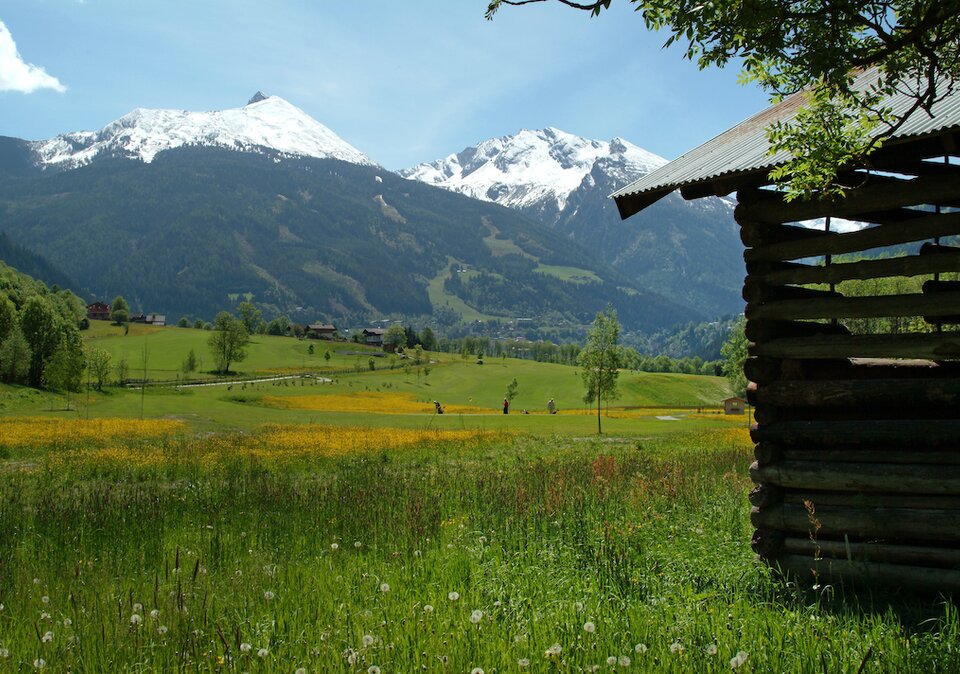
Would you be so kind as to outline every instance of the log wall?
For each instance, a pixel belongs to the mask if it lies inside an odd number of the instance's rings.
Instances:
[[[812,583],[848,582],[960,594],[960,237],[960,177],[960,167],[940,156],[940,164],[921,156],[909,158],[915,174],[864,178],[841,199],[787,202],[775,189],[742,189],[735,215],[741,227],[747,270],[744,291],[750,356],[744,368],[751,383],[747,395],[755,410],[752,512],[754,550],[769,563]],[[919,278],[923,290],[855,296],[844,293],[851,281],[867,283],[900,277]],[[872,223],[868,228],[847,234],[830,231],[829,219],[837,217]],[[895,329],[864,332],[863,325],[877,325],[876,319],[894,319]],[[797,226],[800,220],[827,218],[823,232]],[[896,247],[892,255],[876,257],[877,248]],[[857,254],[869,251],[870,259],[856,259]]]

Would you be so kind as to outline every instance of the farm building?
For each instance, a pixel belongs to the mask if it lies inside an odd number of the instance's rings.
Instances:
[[[383,338],[386,332],[386,330],[379,328],[367,328],[362,331],[363,341],[367,346],[383,347]]]
[[[731,397],[723,400],[724,409],[724,413],[728,415],[741,415],[745,413],[746,409],[746,403],[747,401],[739,397]]]
[[[960,94],[954,92],[927,112],[917,111],[870,158],[871,168],[852,166],[840,174],[844,197],[789,201],[768,179],[769,170],[787,160],[786,154],[769,155],[765,129],[776,121],[789,121],[804,101],[800,95],[790,97],[613,194],[623,219],[677,189],[686,199],[734,194],[747,274],[745,281],[748,399],[754,408],[755,459],[750,473],[757,486],[751,493],[754,550],[771,565],[814,583],[846,582],[932,592],[960,593],[960,330],[960,245]],[[894,111],[907,111],[909,97],[888,100]]]
[[[334,340],[337,336],[337,328],[331,324],[314,323],[307,326],[306,337],[313,339]]]
[[[110,320],[111,306],[103,302],[98,301],[87,305],[86,309],[87,313],[87,318],[93,320]]]

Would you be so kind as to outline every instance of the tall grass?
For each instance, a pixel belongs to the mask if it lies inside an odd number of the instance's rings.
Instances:
[[[102,462],[91,440],[36,450],[36,461],[8,460],[0,471],[0,671],[72,671],[374,672],[653,671],[681,672],[742,670],[764,672],[957,671],[958,620],[951,604],[876,609],[838,600],[834,589],[818,594],[776,579],[750,552],[747,492],[750,451],[744,430],[681,434],[649,441],[583,441],[495,435],[422,439],[410,446],[382,434],[380,443],[325,454],[323,435],[312,435],[316,452],[262,454],[251,450],[293,442],[266,429],[261,435],[207,438],[170,435],[116,450],[156,452],[156,462]]]

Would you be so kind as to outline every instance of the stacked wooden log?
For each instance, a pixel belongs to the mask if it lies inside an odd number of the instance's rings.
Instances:
[[[741,227],[748,273],[744,288],[750,357],[747,362],[748,398],[755,410],[752,509],[754,548],[761,557],[811,583],[861,582],[948,593],[960,593],[960,330],[960,282],[960,248],[939,243],[939,238],[960,236],[960,166],[914,161],[914,176],[862,176],[842,199],[788,202],[775,190],[750,188],[739,191],[736,217]],[[921,292],[873,296],[846,296],[836,287],[845,281],[902,277],[927,277]],[[928,326],[925,332],[854,334],[843,323],[849,319],[922,317]],[[792,223],[836,216],[872,224],[856,232],[815,231]],[[912,243],[907,254],[834,262],[833,257]]]

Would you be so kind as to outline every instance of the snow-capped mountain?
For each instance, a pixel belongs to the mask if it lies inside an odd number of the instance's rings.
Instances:
[[[488,140],[437,161],[400,171],[401,175],[515,209],[549,226],[597,254],[643,287],[661,292],[709,316],[741,311],[742,250],[730,200],[711,198],[687,202],[674,193],[628,221],[621,221],[610,193],[663,165],[668,161],[619,137],[608,142],[584,138],[552,128]]]
[[[539,210],[555,215],[563,211],[570,196],[589,175],[599,160],[610,160],[621,166],[625,174],[641,176],[666,163],[664,159],[620,138],[608,142],[584,138],[549,127],[541,130],[523,130],[515,135],[487,140],[443,159],[399,171],[403,176],[456,191],[478,199],[495,202],[508,207],[524,210],[534,206]]]
[[[75,168],[89,163],[99,156],[120,156],[138,159],[149,164],[159,152],[183,146],[211,146],[253,152],[268,150],[286,155],[341,159],[356,164],[376,166],[375,162],[303,111],[280,97],[257,94],[242,108],[208,112],[138,108],[98,131],[87,131],[63,134],[52,139],[33,143],[32,147],[42,167]]]

